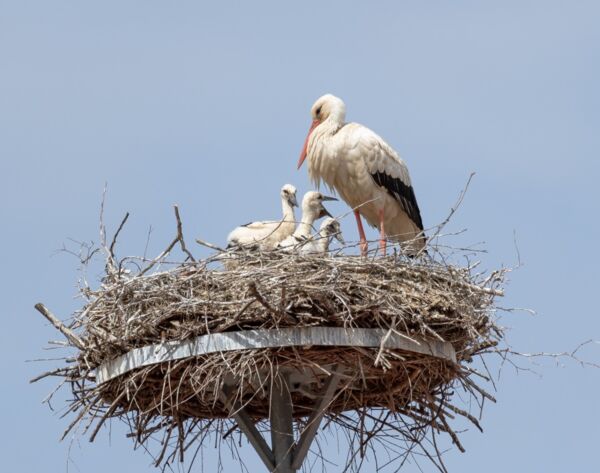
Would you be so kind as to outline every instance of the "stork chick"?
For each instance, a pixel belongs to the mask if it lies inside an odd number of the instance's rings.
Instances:
[[[316,191],[309,191],[304,195],[302,203],[302,220],[292,235],[280,242],[278,246],[280,248],[291,249],[298,244],[306,242],[311,239],[313,224],[316,220],[325,216],[332,217],[323,204],[324,201],[334,201],[338,199],[324,195]]]
[[[342,244],[346,244],[342,236],[340,224],[338,220],[330,217],[326,219],[321,223],[319,232],[299,250],[301,254],[324,254],[328,253],[330,245],[333,238],[337,239]]]
[[[423,232],[423,224],[407,167],[397,153],[378,135],[361,124],[345,122],[346,106],[340,98],[328,94],[319,98],[311,108],[312,123],[299,159],[298,169],[307,157],[309,177],[318,186],[322,180],[331,188],[335,189],[354,211],[361,243],[361,253],[366,256],[368,247],[362,223],[361,216],[371,225],[379,229],[381,252],[385,254],[387,237],[400,242],[408,253],[413,255],[422,250],[426,242]]]
[[[228,236],[227,241],[228,243],[227,248],[236,247],[259,247],[260,249],[267,250],[273,249],[279,243],[291,235],[294,231],[296,224],[294,208],[298,206],[296,196],[297,190],[292,184],[285,184],[281,190],[281,196],[283,216],[280,221],[258,221],[249,223],[235,228]]]

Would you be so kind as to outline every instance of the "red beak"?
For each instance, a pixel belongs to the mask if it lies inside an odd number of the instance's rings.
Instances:
[[[307,149],[309,140],[312,133],[315,128],[320,124],[320,120],[313,120],[305,141],[298,163],[297,168],[299,170],[302,165],[302,164],[306,158],[307,154]]]

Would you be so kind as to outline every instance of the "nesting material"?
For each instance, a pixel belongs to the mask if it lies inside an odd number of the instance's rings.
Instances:
[[[339,426],[351,439],[357,454],[348,455],[348,464],[358,461],[369,442],[385,438],[409,453],[415,444],[432,445],[424,440],[429,432],[446,432],[462,451],[459,439],[451,427],[456,415],[465,417],[479,427],[478,419],[455,403],[454,392],[459,389],[479,399],[494,398],[477,384],[483,379],[469,364],[475,356],[491,352],[503,336],[495,321],[495,298],[502,294],[503,270],[484,276],[470,270],[437,262],[428,256],[412,259],[395,256],[365,259],[357,256],[301,255],[275,252],[257,253],[249,252],[219,254],[219,260],[228,259],[228,265],[216,264],[214,258],[186,263],[164,272],[122,276],[113,267],[98,290],[83,289],[88,302],[75,316],[70,331],[69,344],[78,350],[74,361],[48,374],[64,377],[70,384],[74,398],[68,410],[75,416],[66,433],[78,425],[94,439],[107,418],[127,419],[136,442],[145,445],[151,436],[161,442],[155,460],[158,466],[182,459],[189,447],[194,448],[212,434],[228,437],[237,424],[230,419],[232,406],[243,406],[253,421],[260,423],[268,419],[270,382],[283,372],[290,379],[295,420],[300,431],[331,371],[339,371],[341,380],[326,412],[327,426]],[[220,352],[157,363],[130,370],[103,383],[97,383],[96,369],[136,349],[178,341],[187,341],[209,334],[305,327],[323,327],[381,329],[384,336],[380,347],[338,346],[293,346]],[[385,338],[393,335],[420,343],[427,341],[452,345],[456,361],[413,351],[385,348]],[[229,399],[223,397],[223,386],[229,386]]]

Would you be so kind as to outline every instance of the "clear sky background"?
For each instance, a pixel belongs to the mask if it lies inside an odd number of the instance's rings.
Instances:
[[[361,122],[381,134],[408,162],[426,226],[442,221],[472,170],[477,173],[465,202],[448,229],[469,231],[451,242],[458,244],[483,242],[485,268],[516,264],[515,233],[524,266],[511,275],[504,306],[534,308],[538,316],[517,312],[501,317],[514,349],[529,352],[570,350],[587,339],[600,339],[598,305],[600,169],[600,4],[596,1],[323,1],[283,2],[50,1],[0,1],[0,187],[2,327],[0,339],[2,421],[0,448],[3,472],[58,472],[155,471],[144,451],[133,452],[121,426],[115,422],[91,445],[85,438],[57,443],[68,422],[39,403],[54,386],[52,380],[29,386],[28,379],[55,365],[24,360],[57,355],[41,350],[47,340],[59,337],[32,308],[40,300],[63,318],[76,309],[77,260],[56,250],[71,239],[98,241],[98,207],[105,181],[108,185],[106,221],[113,231],[126,210],[132,213],[120,246],[122,255],[143,253],[149,225],[153,230],[148,252],[159,253],[175,232],[171,204],[180,204],[188,243],[196,236],[222,245],[230,228],[253,219],[279,216],[281,184],[291,181],[303,192],[311,188],[305,170],[294,170],[310,122],[309,107],[322,93],[331,92],[346,100],[349,120]],[[451,472],[589,472],[598,470],[600,370],[541,361],[536,375],[504,367],[497,391],[498,405],[486,405],[483,435],[472,428],[461,437],[468,453],[451,450],[445,460]],[[204,471],[211,472],[217,455],[209,447],[205,452]],[[263,471],[259,461],[249,449],[244,450],[251,471]],[[599,362],[600,346],[588,346],[583,357]],[[342,223],[347,239],[357,239],[353,220]],[[330,207],[338,214],[347,208],[340,202]],[[403,471],[420,471],[411,463]],[[224,458],[230,472],[236,464]],[[425,461],[422,471],[434,471]]]

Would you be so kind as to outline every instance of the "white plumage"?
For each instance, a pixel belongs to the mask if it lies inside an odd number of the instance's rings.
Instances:
[[[313,225],[316,220],[325,216],[332,216],[323,205],[323,201],[334,200],[338,200],[332,197],[325,196],[321,193],[316,191],[309,191],[304,196],[302,202],[302,220],[296,229],[293,234],[281,241],[277,247],[291,250],[298,245],[307,242],[312,236]]]
[[[297,205],[296,194],[296,188],[290,184],[285,184],[281,190],[281,196],[283,216],[281,220],[277,221],[262,221],[252,222],[235,228],[227,237],[228,247],[242,246],[243,247],[250,247],[257,246],[264,250],[272,249],[280,242],[292,234],[296,226],[294,209]]]
[[[328,253],[331,242],[334,237],[342,244],[345,243],[341,233],[341,228],[339,222],[334,218],[327,218],[321,223],[319,232],[303,245],[299,250],[301,254],[323,254]]]
[[[313,120],[300,157],[298,169],[307,157],[309,177],[318,186],[322,180],[331,188],[335,189],[340,195],[355,211],[361,242],[361,251],[366,255],[367,245],[360,218],[361,214],[369,224],[380,230],[380,248],[385,254],[386,236],[400,242],[409,253],[414,254],[424,247],[423,224],[406,164],[392,148],[379,136],[371,130],[359,124],[345,122],[345,103],[337,97],[327,94],[317,100],[311,110]]]

